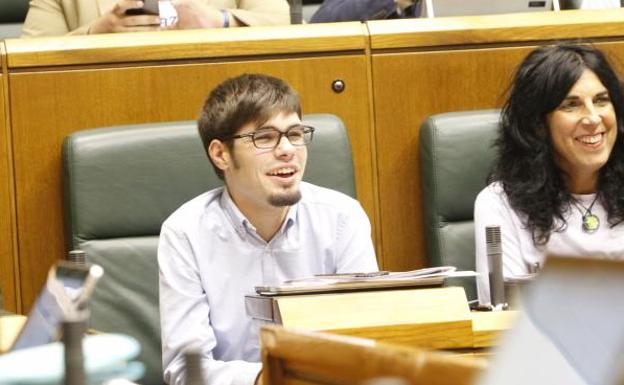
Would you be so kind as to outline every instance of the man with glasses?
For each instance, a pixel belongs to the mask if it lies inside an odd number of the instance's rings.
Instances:
[[[344,194],[301,181],[307,161],[307,145],[313,140],[314,128],[302,124],[299,98],[296,92],[280,79],[264,75],[246,74],[225,81],[212,91],[205,102],[198,123],[200,134],[209,159],[225,186],[206,192],[183,205],[166,220],[162,227],[158,255],[160,271],[160,303],[165,381],[171,385],[185,383],[183,353],[190,348],[201,350],[203,370],[207,383],[230,384],[252,384],[260,371],[258,331],[244,309],[244,295],[253,292],[255,286],[278,284],[286,280],[319,274],[376,271],[377,266],[370,234],[370,222],[358,202]]]

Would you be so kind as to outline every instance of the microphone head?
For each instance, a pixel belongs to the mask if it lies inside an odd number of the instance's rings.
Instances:
[[[75,249],[77,250],[72,250],[68,253],[67,258],[68,261],[78,264],[85,265],[86,263],[86,254],[83,250]]]
[[[495,254],[502,254],[501,233],[500,226],[486,226],[486,252],[488,255]]]

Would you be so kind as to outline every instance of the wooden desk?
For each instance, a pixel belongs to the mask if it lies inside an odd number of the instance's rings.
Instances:
[[[4,316],[0,316],[0,353],[6,352],[11,346],[25,322],[27,317],[19,315],[6,315]]]
[[[254,296],[247,299],[248,313],[262,323],[275,323],[290,328],[296,328],[371,339],[381,342],[436,349],[478,349],[494,346],[501,332],[510,328],[516,313],[512,311],[500,312],[470,312],[463,288],[448,287],[446,288],[390,290],[357,292],[350,293],[297,295],[270,297]]]
[[[495,346],[501,334],[512,327],[514,322],[518,315],[517,311],[503,311],[499,312],[471,312],[473,339],[473,348],[485,348]]]

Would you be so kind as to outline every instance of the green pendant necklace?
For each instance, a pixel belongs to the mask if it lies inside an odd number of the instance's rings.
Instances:
[[[597,201],[598,195],[596,196],[588,208],[584,207],[578,200],[573,200],[573,204],[579,211],[582,216],[582,230],[586,233],[592,234],[598,230],[600,226],[600,221],[598,217],[591,211],[596,201]]]

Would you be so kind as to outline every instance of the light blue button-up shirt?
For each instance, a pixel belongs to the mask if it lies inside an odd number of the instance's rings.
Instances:
[[[268,243],[257,234],[254,227],[238,209],[224,188],[209,191],[184,204],[165,221],[162,227],[158,252],[160,275],[160,307],[165,381],[171,385],[185,383],[183,353],[190,347],[200,349],[204,358],[204,374],[211,385],[252,384],[260,368],[257,324],[246,314],[243,295],[253,293],[255,286],[278,284],[285,280],[320,274],[376,271],[377,267],[371,236],[370,222],[357,201],[341,193],[301,182],[302,200],[291,207],[280,230]]]

